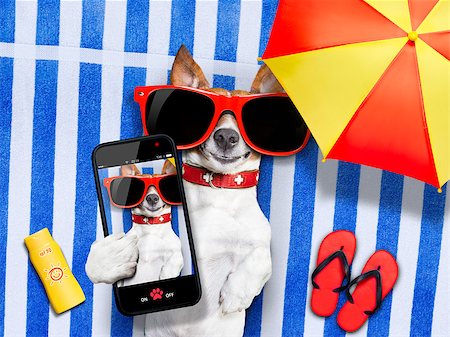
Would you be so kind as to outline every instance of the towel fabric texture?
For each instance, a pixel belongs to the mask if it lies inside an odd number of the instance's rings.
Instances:
[[[174,56],[181,44],[185,44],[204,71],[211,84],[229,89],[249,89],[258,68],[257,57],[263,55],[278,3],[273,0],[204,0],[54,1],[23,1],[3,0],[0,5],[0,335],[11,336],[143,336],[144,317],[123,317],[116,309],[110,285],[93,285],[86,276],[84,266],[91,245],[102,233],[91,163],[91,150],[101,142],[140,136],[142,131],[138,106],[133,100],[133,88],[138,85],[167,83]],[[446,187],[440,195],[435,188],[414,180],[372,168],[330,160],[325,163],[312,138],[306,148],[295,156],[281,158],[263,157],[257,198],[272,227],[273,275],[247,312],[245,336],[344,336],[336,323],[336,314],[326,319],[314,316],[309,307],[310,278],[321,239],[332,230],[345,229],[355,232],[358,245],[351,273],[358,275],[368,257],[377,249],[386,249],[396,256],[400,270],[399,279],[392,293],[387,296],[380,309],[355,336],[448,336],[450,304],[449,236],[449,193]],[[50,308],[42,286],[28,259],[22,238],[47,226],[63,251],[86,295],[85,303],[57,317]],[[345,301],[342,294],[339,306]]]

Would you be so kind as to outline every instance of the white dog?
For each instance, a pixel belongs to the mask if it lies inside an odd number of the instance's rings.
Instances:
[[[202,288],[202,298],[196,306],[146,315],[145,331],[147,336],[196,336],[242,336],[245,322],[245,312],[271,275],[271,261],[270,246],[271,234],[270,225],[259,207],[256,196],[256,186],[261,156],[244,142],[237,126],[236,120],[232,113],[223,113],[211,135],[205,142],[196,148],[184,151],[183,155],[184,183],[191,221]],[[229,96],[250,94],[245,91],[229,91],[219,88],[210,88],[203,72],[183,45],[178,52],[172,68],[171,78],[172,84],[195,87]],[[268,68],[264,64],[260,69],[253,83],[251,93],[281,92],[282,88]],[[238,185],[242,183],[243,178],[255,183],[239,188],[214,188],[214,177],[225,175]],[[117,264],[116,268],[121,270],[121,277],[130,274],[129,268],[134,256],[130,254],[129,259]],[[191,179],[193,171],[202,174],[203,182]],[[106,245],[120,245],[120,240],[111,239]],[[105,282],[109,278],[96,278],[97,281]],[[95,253],[91,250],[90,257],[96,260],[93,256]]]
[[[177,277],[183,266],[183,259],[180,239],[173,231],[171,221],[171,206],[165,203],[154,186],[150,186],[143,201],[131,210],[133,222],[132,228],[125,234],[111,235],[104,239],[94,242],[91,248],[91,252],[86,265],[86,271],[93,282],[114,282],[125,277],[118,285],[124,286]],[[135,165],[125,165],[121,167],[121,176],[144,176],[151,177],[159,175],[142,174]],[[164,164],[161,174],[169,174],[176,173],[175,167],[168,159]]]

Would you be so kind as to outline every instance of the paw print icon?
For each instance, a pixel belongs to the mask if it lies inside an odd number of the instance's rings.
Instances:
[[[159,288],[154,288],[156,289],[152,289],[151,293],[150,291],[150,296],[152,299],[153,300],[158,300],[162,299],[163,291]]]

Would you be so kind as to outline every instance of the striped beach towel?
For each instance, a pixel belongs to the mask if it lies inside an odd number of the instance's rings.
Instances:
[[[83,269],[92,242],[102,234],[91,164],[91,151],[98,143],[142,135],[138,106],[133,101],[133,88],[138,85],[167,83],[173,57],[182,43],[187,46],[213,85],[230,89],[248,89],[258,68],[257,57],[263,53],[277,7],[275,0],[172,0],[149,0],[24,1],[0,0],[0,334],[7,336],[143,336],[144,317],[124,317],[116,310],[110,285],[92,285]],[[321,164],[321,155],[312,139],[302,152],[287,158],[263,157],[257,198],[272,227],[273,276],[247,312],[245,336],[344,336],[336,323],[336,314],[324,320],[313,315],[308,305],[310,290],[309,274],[314,267],[318,246],[323,237],[332,230],[347,229],[356,232],[358,247],[352,271],[358,275],[367,259],[376,249],[386,249],[396,256],[401,271],[395,289],[384,301],[381,308],[355,336],[448,336],[450,304],[449,235],[449,193],[446,187],[440,195],[434,187],[392,173],[332,160]],[[86,295],[85,303],[58,317],[50,309],[42,286],[28,258],[23,242],[24,237],[47,226],[61,247]]]

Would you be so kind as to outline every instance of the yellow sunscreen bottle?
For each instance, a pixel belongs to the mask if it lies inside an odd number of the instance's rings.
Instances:
[[[61,313],[70,309],[85,301],[85,296],[79,284],[72,273],[62,252],[59,246],[52,237],[48,229],[45,228],[25,238],[25,244],[29,252],[30,259],[42,282],[52,307],[57,314]]]

